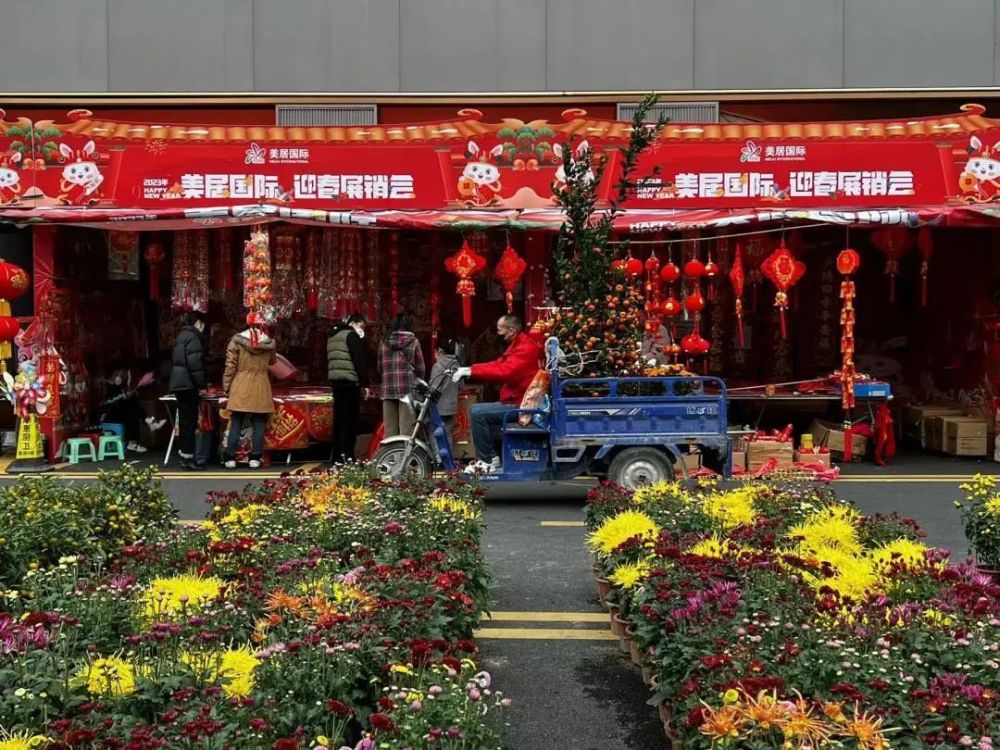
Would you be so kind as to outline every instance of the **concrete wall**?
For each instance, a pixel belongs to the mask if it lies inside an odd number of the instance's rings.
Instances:
[[[981,86],[1000,84],[1000,58],[995,54],[1000,26],[1000,0],[956,0],[946,3],[917,0],[0,0],[0,92],[320,91],[341,92],[605,90]]]

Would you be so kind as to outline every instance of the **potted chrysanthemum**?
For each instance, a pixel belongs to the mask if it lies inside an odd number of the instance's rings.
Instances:
[[[955,505],[961,510],[965,534],[971,551],[975,556],[977,566],[984,573],[991,575],[995,581],[1000,582],[1000,487],[996,476],[977,474],[970,482],[960,485],[965,495],[963,499],[955,501]]]

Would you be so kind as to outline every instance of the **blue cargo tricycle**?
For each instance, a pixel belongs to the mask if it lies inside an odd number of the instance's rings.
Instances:
[[[582,475],[602,476],[630,489],[674,478],[677,465],[686,477],[682,455],[700,451],[703,463],[729,479],[731,472],[731,441],[727,433],[727,396],[724,381],[713,377],[657,377],[581,378],[565,377],[564,359],[556,339],[550,338],[546,345],[546,366],[552,378],[547,408],[535,409],[512,408],[505,416],[501,434],[502,471],[479,476],[483,482],[567,480]],[[453,471],[456,467],[436,405],[444,380],[434,384],[419,382],[412,399],[418,418],[412,434],[384,440],[374,459],[380,473],[397,478],[407,474],[424,477],[439,469]]]

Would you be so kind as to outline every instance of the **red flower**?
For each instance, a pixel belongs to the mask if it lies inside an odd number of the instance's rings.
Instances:
[[[299,750],[299,744],[297,740],[293,738],[280,738],[272,745],[272,750]]]
[[[352,715],[353,711],[346,703],[336,699],[331,699],[327,701],[326,706],[328,710],[340,716],[345,717]]]
[[[390,717],[384,714],[378,713],[373,713],[370,718],[371,727],[379,731],[392,732],[396,732],[396,725]]]

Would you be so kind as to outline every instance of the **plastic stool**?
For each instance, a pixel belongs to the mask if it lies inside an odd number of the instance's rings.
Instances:
[[[125,457],[125,449],[122,437],[115,435],[106,435],[99,438],[98,459],[102,461],[109,457],[115,457],[124,461]]]
[[[123,424],[113,423],[100,423],[100,429],[105,433],[110,433],[119,437],[124,438],[125,434],[125,428]]]
[[[67,459],[70,464],[78,464],[82,458],[87,458],[91,461],[97,461],[94,448],[94,444],[90,438],[82,437],[68,439],[64,442],[62,451],[64,459]]]

